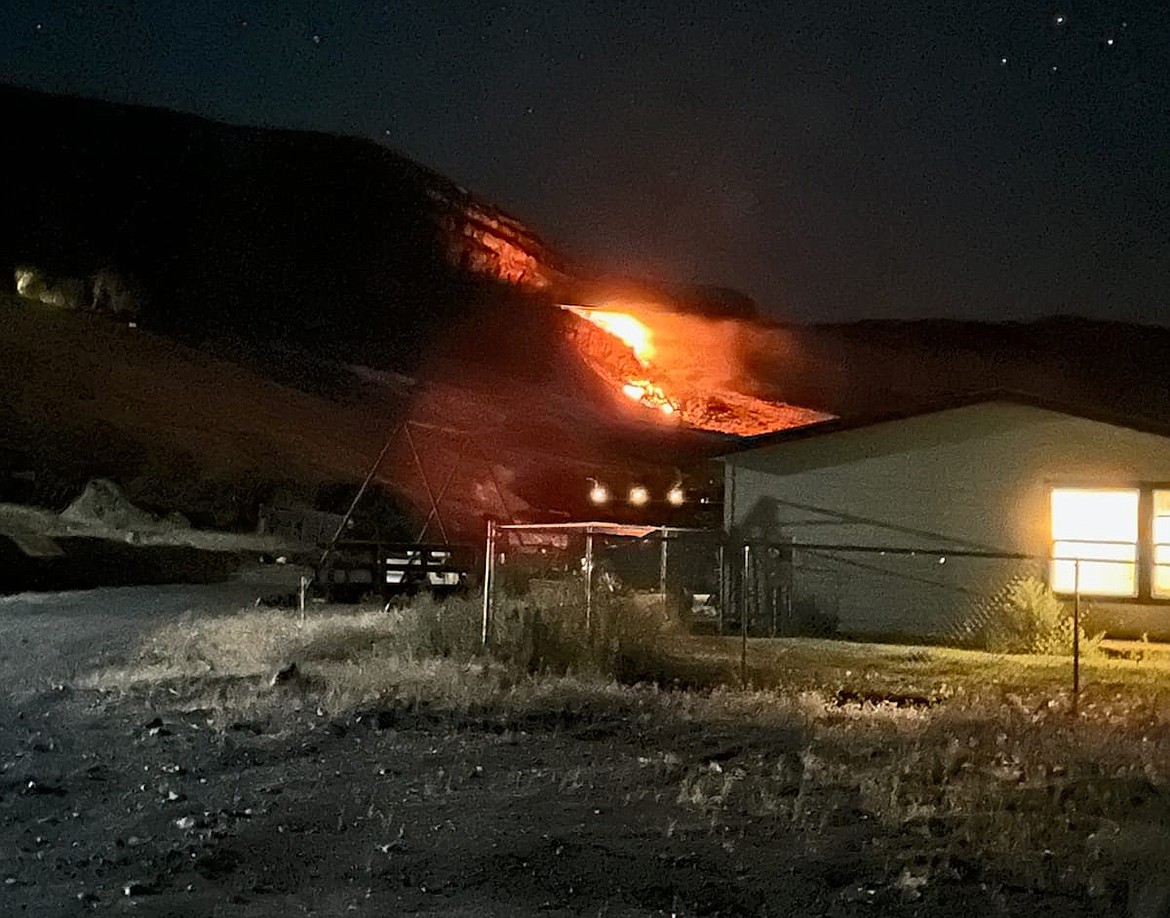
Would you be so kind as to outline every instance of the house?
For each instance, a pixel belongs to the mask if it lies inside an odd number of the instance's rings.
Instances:
[[[725,530],[742,553],[737,559],[740,600],[752,621],[771,618],[773,630],[803,616],[835,618],[838,632],[857,636],[957,637],[971,628],[990,598],[1020,576],[1040,577],[1061,597],[1080,596],[1091,626],[1121,636],[1170,637],[1170,425],[1102,415],[1013,392],[991,392],[876,418],[830,421],[754,438],[738,451],[720,458],[725,467]]]

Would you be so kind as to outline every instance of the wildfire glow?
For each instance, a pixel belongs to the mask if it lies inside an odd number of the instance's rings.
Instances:
[[[598,306],[556,304],[579,320],[565,323],[565,338],[575,344],[583,361],[618,394],[647,413],[640,416],[662,424],[684,426],[742,436],[750,436],[827,419],[829,415],[754,396],[743,390],[751,377],[744,372],[739,355],[742,340],[752,332],[751,323],[720,320],[665,309],[658,303],[603,302]]]
[[[651,330],[638,319],[626,313],[588,308],[566,307],[575,314],[589,321],[618,338],[631,348],[639,362],[646,366],[655,354]]]

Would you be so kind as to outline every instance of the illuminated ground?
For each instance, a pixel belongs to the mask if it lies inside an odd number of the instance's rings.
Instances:
[[[446,660],[410,660],[378,650],[389,637],[376,614],[318,610],[302,630],[294,613],[248,611],[250,594],[273,584],[237,579],[225,585],[114,590],[1,599],[0,844],[4,914],[77,915],[90,905],[100,913],[168,915],[360,914],[499,915],[1049,915],[1152,914],[1170,889],[1165,867],[1165,785],[1170,735],[1160,703],[1169,670],[1157,658],[1095,663],[1087,669],[1084,713],[1074,721],[1067,713],[1064,660],[1026,661],[927,648],[881,647],[792,640],[751,643],[750,672],[779,691],[665,691],[583,678],[518,678],[498,668]],[[702,639],[675,645],[686,677],[734,678],[739,649],[734,639]],[[268,676],[292,654],[303,675],[271,687]]]

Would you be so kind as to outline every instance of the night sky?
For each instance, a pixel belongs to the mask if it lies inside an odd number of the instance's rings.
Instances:
[[[934,316],[997,319],[1072,313],[1170,325],[1170,4],[909,2],[641,3],[309,2],[39,2],[7,0],[0,40],[0,78],[17,85],[194,112],[228,121],[365,135],[423,162],[512,212],[566,251],[605,269],[736,287],[777,318],[807,320]]]

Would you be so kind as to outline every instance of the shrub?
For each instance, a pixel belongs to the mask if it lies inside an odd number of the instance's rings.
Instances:
[[[452,657],[459,659],[469,659],[481,650],[481,614],[479,602],[472,597],[454,596],[439,600],[426,592],[412,598],[405,605],[388,607],[386,613],[390,616],[389,629],[394,636],[392,649],[410,658]]]
[[[993,652],[1056,655],[1072,654],[1074,627],[1070,605],[1059,599],[1045,583],[1033,576],[1016,577],[980,604],[974,615],[970,630],[980,648]],[[1088,637],[1082,623],[1080,627],[1080,645],[1082,653],[1092,653],[1099,645],[1101,636]]]
[[[522,599],[498,595],[492,635],[492,654],[507,663],[525,671],[560,674],[585,670],[629,681],[659,681],[664,640],[682,628],[677,617],[669,613],[659,595],[622,591],[616,583],[602,582],[594,592],[591,614],[586,615],[582,577],[570,577],[557,581],[539,581]]]
[[[672,667],[667,665],[665,646],[671,638],[682,630],[682,624],[676,615],[672,614],[660,597],[653,594],[618,595],[603,608],[602,631],[600,635],[599,662],[603,673],[628,683],[643,681],[652,682],[666,682],[672,679]]]

